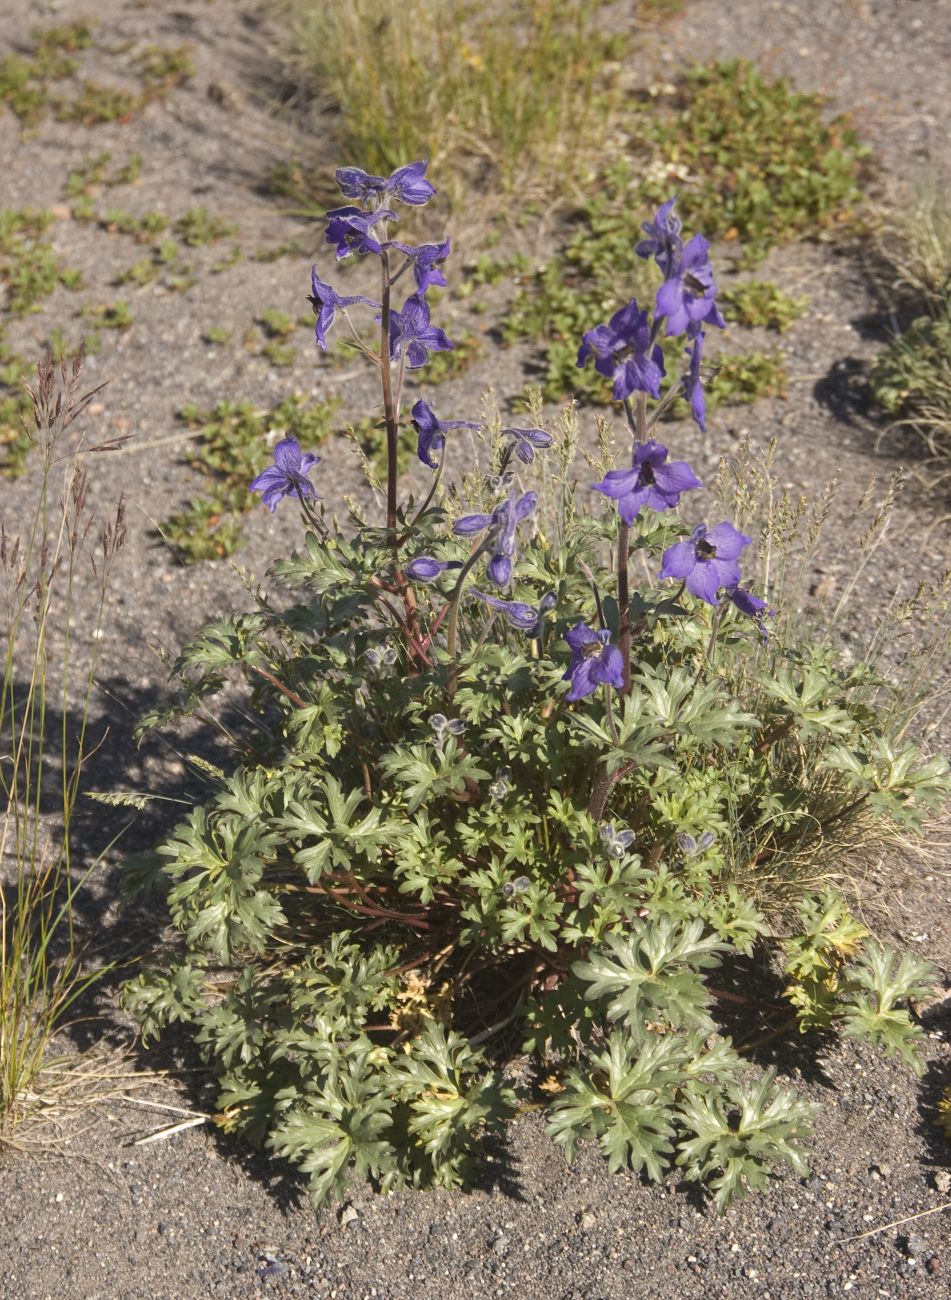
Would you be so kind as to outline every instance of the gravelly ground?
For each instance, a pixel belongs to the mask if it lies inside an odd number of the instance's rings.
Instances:
[[[571,1172],[533,1119],[519,1121],[480,1188],[469,1195],[353,1195],[351,1222],[310,1211],[292,1174],[199,1127],[148,1147],[129,1144],[153,1124],[144,1109],[119,1100],[87,1112],[88,1129],[52,1154],[7,1153],[0,1161],[0,1292],[25,1297],[306,1297],[513,1296],[594,1300],[645,1295],[699,1297],[934,1296],[948,1289],[947,1216],[939,1212],[856,1241],[859,1235],[943,1204],[948,1148],[934,1134],[931,1109],[949,1074],[947,1009],[928,1017],[928,1068],[922,1083],[862,1048],[837,1048],[813,1060],[813,1049],[792,1043],[778,1063],[821,1108],[812,1180],[788,1179],[719,1218],[685,1189],[647,1187],[632,1175],[609,1177],[597,1153],[585,1150]],[[273,405],[291,389],[321,395],[339,388],[354,413],[369,396],[368,380],[355,370],[316,366],[305,341],[292,371],[278,371],[242,348],[210,349],[201,339],[208,327],[227,324],[237,337],[265,305],[299,315],[312,242],[258,187],[269,165],[306,144],[270,106],[280,78],[270,53],[273,30],[252,2],[39,4],[6,0],[4,38],[15,48],[33,24],[93,15],[114,50],[189,43],[198,69],[194,80],[128,123],[86,129],[48,121],[25,141],[11,115],[0,115],[3,205],[56,207],[55,245],[66,265],[83,267],[87,286],[76,299],[60,290],[50,306],[65,328],[76,303],[129,298],[135,324],[89,361],[92,381],[109,380],[92,433],[133,433],[128,449],[96,467],[95,494],[104,507],[122,490],[129,499],[130,529],[102,646],[104,691],[96,707],[113,730],[94,777],[100,788],[169,788],[183,768],[157,741],[135,751],[127,737],[132,714],[152,698],[162,673],[150,647],[174,647],[209,614],[245,603],[240,580],[225,562],[184,569],[150,533],[150,524],[199,489],[177,458],[175,411],[186,401],[208,406],[225,394]],[[853,111],[882,164],[886,183],[907,181],[925,164],[947,171],[951,5],[945,0],[843,0],[840,4],[689,0],[682,18],[642,35],[635,74],[653,79],[699,57],[742,54]],[[853,567],[852,513],[871,473],[885,479],[897,466],[898,447],[863,410],[860,384],[847,384],[882,344],[880,310],[860,262],[827,249],[799,246],[774,255],[764,270],[812,301],[786,341],[791,379],[788,398],[719,414],[706,440],[680,425],[667,438],[705,476],[747,431],[759,442],[777,434],[781,479],[798,492],[838,474],[842,482],[821,574],[838,590]],[[235,240],[247,249],[298,239],[306,255],[210,273],[221,248],[194,251],[198,282],[188,293],[112,290],[107,278],[142,254],[129,242],[68,220],[61,193],[67,172],[83,154],[105,149],[146,158],[139,184],[115,195],[116,204],[139,213],[159,206],[175,216],[197,202],[240,227]],[[914,869],[882,863],[879,921],[951,972],[948,860],[937,852]],[[865,572],[854,632],[887,592],[915,582],[922,553],[936,569],[951,562],[947,528],[932,528],[943,504],[912,484],[900,501],[887,542]],[[521,353],[512,351],[441,389],[440,412],[466,415],[490,378],[504,396],[522,388]],[[241,561],[259,572],[294,540],[294,519],[258,511],[249,516]],[[357,476],[345,443],[324,447],[320,489],[329,500],[356,488]],[[86,903],[104,948],[124,940],[126,925],[94,889]],[[200,1108],[213,1100],[184,1077],[134,1095]],[[51,327],[49,310],[9,333],[20,352],[39,347]],[[3,518],[10,527],[30,505],[30,479],[3,486]],[[107,81],[122,65],[119,56],[99,47],[83,58],[92,75]],[[155,825],[143,819],[125,842],[146,843]],[[85,827],[91,844],[105,829],[101,813]],[[333,165],[311,137],[315,166]],[[617,22],[630,20],[628,4],[611,9]]]

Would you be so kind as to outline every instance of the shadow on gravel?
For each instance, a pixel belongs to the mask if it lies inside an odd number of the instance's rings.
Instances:
[[[951,1166],[951,1136],[945,1136],[938,1124],[939,1117],[938,1104],[947,1090],[951,1089],[951,1061],[945,1057],[929,1065],[920,1083],[918,1099],[918,1118],[915,1130],[922,1139],[927,1153],[927,1162],[930,1167],[945,1169]],[[944,1000],[925,1010],[920,1018],[924,1031],[929,1034],[940,1033],[945,1042],[951,1041],[951,989],[946,988]],[[951,1124],[951,1111],[947,1121]]]
[[[861,420],[868,419],[872,412],[871,395],[868,380],[868,367],[865,360],[853,357],[844,357],[835,361],[825,376],[817,381],[812,392],[817,403],[824,407],[837,419],[851,427]]]
[[[757,952],[750,958],[739,956],[727,960],[710,981],[718,993],[715,1000],[714,1013],[723,1033],[731,1038],[735,1047],[750,1061],[761,1067],[773,1066],[781,1073],[797,1072],[803,1080],[835,1091],[835,1084],[822,1066],[821,1055],[836,1044],[836,1036],[831,1033],[814,1031],[804,1034],[798,1032],[792,1007],[784,995],[785,983],[771,964],[768,954]]]

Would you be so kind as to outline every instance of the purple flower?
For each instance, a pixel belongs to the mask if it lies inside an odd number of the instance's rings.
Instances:
[[[504,428],[501,432],[503,436],[514,438],[514,452],[523,463],[528,464],[533,462],[536,449],[546,449],[551,446],[553,440],[550,434],[540,429],[534,428],[530,429]]]
[[[382,246],[369,232],[380,221],[397,219],[396,214],[389,210],[384,209],[371,213],[365,213],[355,206],[346,206],[327,212],[328,224],[325,237],[327,242],[336,245],[336,255],[338,260],[354,253],[361,255],[368,253],[377,254],[382,253]]]
[[[362,295],[341,296],[328,284],[321,281],[317,273],[317,268],[313,265],[311,274],[312,294],[308,296],[316,317],[315,330],[317,344],[323,351],[327,349],[326,332],[331,328],[337,309],[344,309],[358,302],[375,308],[381,305]]]
[[[459,535],[473,535],[489,530],[488,541],[492,545],[493,553],[486,570],[488,578],[497,586],[506,587],[511,578],[516,547],[516,531],[518,523],[529,517],[537,507],[537,493],[529,492],[516,499],[512,495],[491,514],[477,514],[461,518],[453,526],[453,532]]]
[[[413,273],[419,292],[424,294],[431,285],[446,286],[447,282],[439,266],[450,254],[450,239],[440,244],[424,244],[416,247],[397,241],[389,241],[387,247],[396,248],[406,256],[412,264]]]
[[[429,162],[421,160],[396,169],[389,177],[376,176],[354,167],[337,169],[334,176],[344,196],[364,203],[375,202],[381,206],[390,199],[410,205],[419,206],[424,204],[437,192],[424,175]]]
[[[681,334],[703,321],[723,329],[725,323],[715,303],[717,288],[709,258],[709,243],[703,236],[698,234],[693,236],[684,247],[680,258],[670,264],[666,270],[667,277],[656,293],[657,315],[667,317],[666,331],[667,337]]]
[[[539,608],[526,603],[517,601],[507,601],[472,588],[466,593],[470,596],[477,598],[491,607],[503,613],[511,625],[522,631],[531,631],[537,626],[539,619]]]
[[[581,369],[590,357],[595,357],[594,367],[597,372],[614,380],[613,400],[622,400],[636,390],[646,392],[656,399],[660,394],[660,383],[665,373],[662,350],[658,345],[651,346],[651,332],[646,312],[639,309],[635,298],[614,314],[608,324],[599,326],[585,333],[578,354],[577,364]]]
[[[738,559],[742,551],[753,539],[737,531],[731,524],[724,522],[708,530],[704,524],[699,524],[692,532],[689,539],[675,544],[664,552],[660,579],[671,577],[684,580],[687,588],[693,595],[712,605],[717,605],[717,593],[722,587],[733,588],[738,584],[740,578]]]
[[[668,454],[667,448],[652,439],[646,443],[634,446],[631,470],[613,470],[608,472],[602,482],[593,485],[594,489],[617,501],[620,515],[625,524],[630,525],[645,506],[658,511],[676,507],[684,491],[698,488],[703,485],[686,462],[666,463]]]
[[[683,380],[685,396],[690,402],[692,416],[701,432],[705,432],[706,401],[701,372],[701,365],[705,336],[705,331],[697,326],[691,343],[685,351],[690,359],[690,370]]]
[[[768,642],[769,632],[764,622],[764,615],[771,616],[776,612],[768,609],[766,601],[737,586],[726,589],[725,597],[735,605],[740,612],[752,619],[763,637],[764,641]]]
[[[680,238],[682,223],[673,211],[677,198],[673,198],[661,205],[652,221],[643,223],[642,230],[648,235],[648,239],[640,241],[635,247],[635,253],[642,258],[654,257],[660,267],[667,275],[671,266],[679,260],[683,249],[683,242]]]
[[[430,351],[451,350],[454,346],[442,329],[430,325],[430,309],[424,297],[417,293],[407,298],[402,311],[392,311],[390,315],[389,334],[391,359],[397,359],[405,354],[409,369],[416,369],[426,364]]]
[[[273,513],[279,501],[286,496],[295,496],[319,500],[319,495],[305,476],[321,459],[311,453],[302,454],[298,441],[293,436],[277,442],[274,449],[274,465],[266,469],[251,482],[249,490],[253,492],[260,491],[263,504]]]
[[[715,844],[716,838],[713,832],[706,831],[697,839],[687,832],[680,832],[677,837],[678,846],[685,857],[691,857],[699,853],[705,852]]]
[[[623,659],[620,650],[610,644],[610,634],[607,630],[595,631],[582,621],[564,634],[572,652],[572,658],[563,680],[570,680],[571,684],[566,700],[570,702],[584,698],[594,692],[599,684],[608,684],[619,688],[624,686]]]
[[[457,428],[477,429],[479,425],[473,422],[460,420],[440,421],[425,400],[419,399],[412,408],[412,422],[418,434],[418,442],[417,453],[419,460],[433,470],[438,469],[438,463],[432,459],[432,451],[442,451],[445,444],[445,432]]]
[[[405,574],[415,581],[430,582],[438,578],[442,572],[463,567],[461,561],[440,561],[428,556],[419,556],[405,566]]]

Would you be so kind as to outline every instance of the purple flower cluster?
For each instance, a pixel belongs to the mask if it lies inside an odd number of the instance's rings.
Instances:
[[[392,310],[389,320],[389,350],[391,360],[404,359],[410,370],[424,366],[431,352],[450,350],[453,346],[444,331],[430,324],[430,310],[425,296],[430,286],[445,286],[447,282],[440,268],[450,252],[450,240],[416,246],[387,238],[387,225],[400,219],[390,204],[424,205],[437,191],[425,177],[427,162],[422,160],[397,169],[388,177],[377,176],[356,168],[338,168],[334,175],[344,197],[354,201],[327,212],[326,242],[334,245],[337,259],[399,253],[405,261],[387,283],[394,285],[404,272],[411,269],[416,288],[399,310]],[[317,319],[315,329],[318,347],[327,348],[327,335],[337,311],[358,303],[379,309],[382,304],[362,295],[343,297],[321,280],[315,266],[312,270],[312,294],[310,298]]]
[[[473,536],[487,532],[486,543],[493,553],[486,569],[487,576],[496,587],[505,588],[511,580],[516,552],[516,531],[518,524],[531,516],[537,507],[537,493],[528,492],[517,498],[512,494],[490,514],[478,514],[461,517],[453,526],[453,532],[458,535]]]
[[[666,374],[662,350],[656,340],[663,322],[667,337],[685,334],[688,340],[689,371],[681,380],[693,417],[703,432],[705,428],[705,402],[701,372],[705,325],[722,328],[725,324],[716,304],[717,288],[709,258],[709,241],[697,233],[685,243],[680,236],[681,222],[674,212],[675,198],[660,206],[653,220],[641,226],[647,236],[634,247],[639,257],[653,257],[665,276],[656,296],[656,309],[653,323],[634,297],[611,317],[610,321],[584,333],[576,362],[580,368],[593,358],[595,370],[613,381],[613,399],[621,402],[637,391],[659,399],[661,382]]]

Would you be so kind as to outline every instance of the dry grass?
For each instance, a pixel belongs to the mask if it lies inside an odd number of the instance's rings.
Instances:
[[[451,201],[486,189],[498,205],[498,190],[518,191],[520,201],[565,192],[568,177],[605,144],[614,110],[617,63],[628,37],[607,36],[598,24],[598,5],[579,0],[522,0],[486,6],[467,0],[404,0],[397,10],[385,0],[284,0],[291,48],[289,61],[301,85],[327,110],[330,129],[336,134],[341,161],[383,173],[416,158],[429,158]]]

